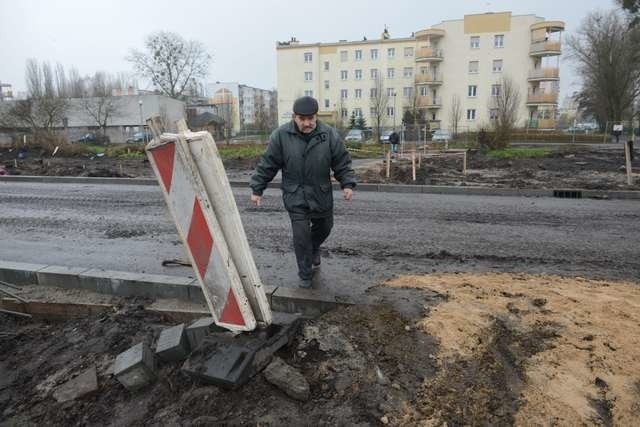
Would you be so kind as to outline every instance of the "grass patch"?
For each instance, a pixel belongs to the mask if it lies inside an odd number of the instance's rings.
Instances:
[[[85,149],[86,147],[87,152],[95,154],[104,153],[106,149],[105,150],[105,146],[101,145],[84,145]]]
[[[248,159],[257,158],[263,154],[266,149],[266,145],[260,144],[251,144],[247,145],[218,145],[218,150],[222,159],[224,160],[229,159]]]
[[[554,151],[550,148],[517,148],[508,148],[497,150],[492,150],[487,152],[487,156],[498,159],[515,159],[536,158],[540,158],[547,157]]]
[[[385,152],[385,146],[381,144],[368,144],[356,143],[361,145],[359,147],[355,144],[351,142],[348,142],[345,144],[349,151],[352,158],[375,158],[382,157]]]

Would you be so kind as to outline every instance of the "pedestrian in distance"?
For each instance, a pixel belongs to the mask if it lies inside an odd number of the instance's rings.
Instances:
[[[278,172],[282,170],[282,194],[284,205],[289,215],[291,222],[294,247],[300,281],[299,286],[303,288],[311,288],[314,270],[320,268],[321,260],[320,247],[330,234],[333,224],[333,196],[331,180],[331,170],[334,177],[340,184],[344,199],[348,201],[352,199],[356,181],[350,156],[336,130],[317,119],[318,101],[307,95],[296,100],[293,105],[293,119],[275,130],[270,136],[267,148],[257,164],[256,170],[250,181],[252,192],[251,200],[256,206],[261,204],[263,192]]]
[[[389,136],[389,141],[391,145],[391,149],[392,153],[397,154],[398,150],[399,137],[398,133],[394,129],[390,135]]]

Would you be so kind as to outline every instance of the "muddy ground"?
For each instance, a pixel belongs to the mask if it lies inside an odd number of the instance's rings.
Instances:
[[[435,185],[478,186],[514,188],[573,188],[607,190],[640,190],[640,184],[637,176],[635,185],[627,186],[624,152],[619,150],[603,149],[571,148],[566,147],[553,151],[548,157],[538,158],[523,158],[499,159],[490,157],[477,150],[470,150],[467,159],[467,174],[462,174],[462,161],[461,156],[429,158],[422,160],[416,171],[416,181],[413,181],[411,161],[407,159],[393,160],[390,169],[390,177],[386,179],[386,166],[382,163],[360,168],[358,174],[362,182],[395,183]],[[636,154],[632,167],[636,176],[640,171],[640,155]]]
[[[640,406],[640,358],[636,355],[640,344],[640,291],[637,284],[550,276],[487,273],[403,276],[368,290],[373,305],[343,308],[306,322],[293,345],[278,355],[300,371],[310,384],[311,398],[306,402],[293,401],[259,375],[241,390],[228,391],[193,381],[179,372],[179,365],[161,365],[159,382],[138,393],[128,393],[109,373],[116,354],[143,340],[152,345],[166,321],[142,309],[142,301],[122,301],[118,309],[108,314],[65,322],[38,322],[1,317],[0,375],[0,423],[8,425],[242,425],[422,425],[441,426],[486,425],[634,425]],[[92,365],[97,367],[99,392],[61,405],[51,397],[57,386]]]
[[[416,174],[417,181],[413,181],[410,159],[392,161],[390,179],[386,178],[385,166],[381,161],[364,162],[363,166],[355,168],[359,182],[440,185],[460,185],[517,188],[573,188],[611,190],[633,189],[640,190],[640,180],[636,178],[635,186],[626,185],[626,173],[624,169],[624,154],[622,150],[602,149],[583,147],[562,147],[556,149],[550,156],[537,159],[496,159],[472,149],[468,154],[466,175],[462,173],[462,162],[461,158],[441,157],[422,160]],[[154,177],[147,159],[124,160],[113,158],[82,155],[71,157],[44,158],[37,153],[30,153],[26,159],[15,161],[15,152],[10,152],[6,149],[0,149],[0,162],[10,174],[21,175],[56,176],[109,177]],[[248,179],[257,162],[256,158],[224,159],[224,164],[231,179]],[[632,166],[636,173],[640,172],[640,153],[637,154]]]

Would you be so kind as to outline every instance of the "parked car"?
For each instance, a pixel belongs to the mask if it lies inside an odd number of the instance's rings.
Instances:
[[[451,141],[452,138],[450,133],[448,130],[438,129],[433,133],[432,137],[432,141],[435,142],[441,141],[442,142],[447,142]]]
[[[345,138],[345,141],[360,142],[362,142],[364,138],[363,137],[363,131],[359,129],[350,129]]]
[[[380,142],[384,144],[390,143],[389,142],[389,137],[393,131],[391,130],[385,130],[387,131],[383,131],[380,136]]]
[[[145,143],[150,141],[154,138],[153,137],[150,132],[136,132],[125,142],[130,143],[139,143],[143,142]]]
[[[94,133],[96,132],[89,132],[73,142],[87,144],[105,144],[110,142],[109,137],[99,134]]]

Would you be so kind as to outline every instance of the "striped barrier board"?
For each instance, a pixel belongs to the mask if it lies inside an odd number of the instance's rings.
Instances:
[[[150,142],[146,148],[149,160],[159,182],[169,209],[201,286],[209,308],[216,323],[231,330],[248,331],[255,329],[257,322],[245,292],[219,223],[216,217],[184,135],[178,134],[164,134]]]

